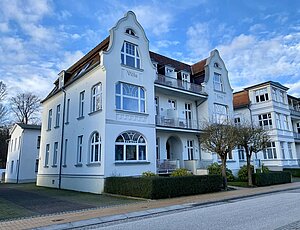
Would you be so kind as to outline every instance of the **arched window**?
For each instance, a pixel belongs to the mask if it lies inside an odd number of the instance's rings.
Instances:
[[[91,98],[91,112],[94,112],[99,110],[102,109],[102,84],[100,83],[92,87]]]
[[[115,160],[118,161],[145,161],[146,159],[146,142],[144,136],[136,132],[132,131],[128,131],[121,134],[117,137],[115,144]]]
[[[133,29],[127,28],[129,29],[126,29],[125,33],[130,34],[128,35],[136,36],[136,35]]]
[[[140,69],[140,58],[138,50],[138,46],[136,45],[125,41],[123,44],[121,51],[121,64]]]
[[[96,163],[101,161],[101,140],[100,136],[98,132],[94,132],[91,137],[90,142],[90,163]]]
[[[130,111],[136,112],[145,113],[145,91],[142,87],[125,83],[119,82],[118,82],[116,86],[116,109]]]

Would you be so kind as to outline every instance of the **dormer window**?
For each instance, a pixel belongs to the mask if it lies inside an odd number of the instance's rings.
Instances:
[[[140,69],[140,58],[138,50],[138,46],[136,45],[125,41],[123,44],[121,51],[121,63],[124,65],[130,66],[131,67]]]
[[[165,69],[165,75],[169,77],[174,77],[174,71],[175,73],[174,68],[166,66]]]
[[[126,29],[125,33],[130,34],[128,35],[136,36],[135,32],[131,29],[129,28],[127,29]]]
[[[189,74],[182,72],[182,76],[180,77],[182,77],[182,81],[187,82],[191,81],[189,79]]]

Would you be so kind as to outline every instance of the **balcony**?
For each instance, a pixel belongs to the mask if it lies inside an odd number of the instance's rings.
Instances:
[[[300,133],[294,132],[293,135],[294,135],[294,139],[300,140]]]
[[[178,89],[193,93],[204,95],[206,95],[206,92],[204,91],[202,86],[197,84],[187,82],[173,78],[158,74],[156,79],[155,82],[157,84],[165,86],[176,89]]]
[[[292,116],[295,116],[300,117],[300,111],[296,110],[292,107],[290,105],[290,112]]]
[[[172,117],[162,116],[157,115],[156,118],[156,125],[159,126],[175,128],[189,129],[193,130],[197,130],[199,129],[197,120],[189,120],[181,118],[176,118]]]

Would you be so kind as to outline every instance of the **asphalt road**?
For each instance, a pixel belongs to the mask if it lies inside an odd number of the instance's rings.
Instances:
[[[223,202],[205,206],[201,206],[186,210],[159,215],[150,216],[145,218],[139,218],[126,221],[111,223],[109,225],[97,226],[96,229],[107,230],[145,230],[149,229],[162,230],[169,229],[173,230],[182,229],[186,230],[195,229],[228,229],[232,230],[237,229],[252,229],[276,229],[278,228],[282,230],[293,229],[300,229],[300,189],[288,191],[233,201],[231,202]]]

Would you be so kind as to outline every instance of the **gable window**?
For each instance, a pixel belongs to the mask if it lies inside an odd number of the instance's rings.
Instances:
[[[91,101],[91,112],[94,112],[99,110],[102,109],[102,84],[100,83],[92,87],[92,91],[91,96],[92,96]]]
[[[56,142],[54,143],[53,156],[53,162],[52,166],[57,166],[57,162],[58,150],[58,142]]]
[[[55,126],[58,127],[59,127],[60,119],[60,105],[61,104],[57,105],[56,112],[56,121]]]
[[[214,104],[214,116],[215,122],[220,123],[222,123],[228,120],[228,111],[227,106],[219,104]]]
[[[47,126],[48,130],[51,130],[52,120],[52,109],[50,109],[48,113],[48,128]]]
[[[269,100],[269,96],[267,88],[263,88],[263,89],[256,90],[255,93],[256,102],[259,103],[257,102],[261,102],[268,101]]]
[[[131,43],[125,41],[123,44],[121,51],[121,63],[124,65],[130,66],[131,67],[140,69],[140,58],[138,50],[138,46]]]
[[[101,141],[100,136],[98,132],[94,132],[91,137],[90,142],[90,163],[96,163],[101,161]]]
[[[259,125],[260,126],[264,129],[270,129],[274,126],[272,126],[272,122],[271,113],[266,113],[268,114],[264,114],[258,115]]]
[[[50,144],[47,144],[46,146],[45,155],[45,159],[44,166],[47,167],[49,163],[49,158]]]
[[[116,109],[129,111],[145,113],[145,91],[142,87],[125,83],[119,82],[116,86]]]
[[[129,132],[125,132],[118,136],[115,142],[115,160],[118,161],[145,161],[146,159],[146,142],[144,136],[136,132],[130,131]]]
[[[223,86],[222,77],[221,79],[221,74],[215,73],[214,74],[213,82],[214,88],[214,90],[223,92],[224,91]]]
[[[125,33],[130,34],[128,35],[136,36],[134,31],[132,29],[128,28],[129,29],[126,29]]]
[[[83,92],[80,92],[79,99],[79,117],[83,117],[84,111],[84,97],[85,91],[81,91]]]
[[[264,159],[277,159],[277,155],[276,151],[275,142],[270,142],[267,144],[267,148],[263,150],[263,153]]]

